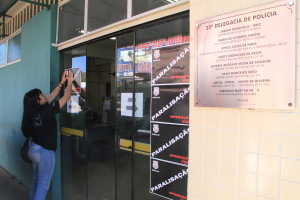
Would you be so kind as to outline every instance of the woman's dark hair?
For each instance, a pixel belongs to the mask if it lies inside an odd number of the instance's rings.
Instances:
[[[37,114],[41,106],[38,102],[39,98],[39,95],[42,93],[41,90],[37,89],[33,89],[25,94],[24,97],[23,103],[24,107],[22,122],[22,131],[25,137],[27,137],[27,138],[32,135],[33,121],[35,114]]]

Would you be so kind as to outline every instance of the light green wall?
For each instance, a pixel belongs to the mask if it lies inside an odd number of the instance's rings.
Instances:
[[[21,61],[7,66],[0,69],[0,157],[0,165],[2,166],[30,189],[32,172],[31,165],[23,162],[19,155],[19,150],[24,140],[23,136],[20,129],[23,109],[23,97],[26,92],[34,88],[39,88],[47,95],[50,91],[59,81],[59,55],[55,48],[50,45],[55,42],[56,16],[57,7],[53,5],[50,10],[45,9],[31,19],[22,26],[21,39]],[[48,199],[53,199],[57,200],[61,199],[60,174],[60,150],[58,149],[56,153],[56,166],[51,187],[49,191]]]

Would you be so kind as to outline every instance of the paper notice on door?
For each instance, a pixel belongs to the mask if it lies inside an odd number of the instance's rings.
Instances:
[[[121,116],[132,116],[133,111],[135,111],[135,117],[143,117],[143,93],[135,93],[135,106],[133,106],[133,93],[121,93]]]
[[[68,102],[67,103],[67,113],[80,113],[78,112],[82,111],[80,106],[79,103],[79,97],[81,96],[77,95],[72,95]]]

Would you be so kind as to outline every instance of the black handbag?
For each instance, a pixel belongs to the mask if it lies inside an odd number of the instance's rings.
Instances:
[[[30,144],[30,140],[28,139],[26,139],[20,150],[20,153],[21,157],[24,161],[28,163],[32,163],[31,159],[29,157],[28,152]]]

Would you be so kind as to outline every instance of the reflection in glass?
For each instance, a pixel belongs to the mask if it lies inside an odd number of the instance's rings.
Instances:
[[[91,31],[105,26],[116,22],[126,18],[127,16],[127,0],[89,0],[88,13],[88,31]]]
[[[5,42],[1,44],[0,45],[0,66],[6,64],[6,47],[7,43]]]
[[[84,12],[85,0],[73,0],[59,7],[59,17],[58,38],[58,42],[62,42],[81,35],[84,33]]]
[[[145,12],[151,10],[168,4],[177,2],[179,0],[132,0],[132,16],[134,16]]]
[[[158,200],[163,198],[149,193],[150,183],[150,132],[150,110],[151,88],[152,58],[152,49],[168,46],[176,45],[189,42],[189,17],[183,17],[178,19],[165,22],[140,29],[136,33],[135,60],[135,94],[143,93],[143,117],[135,117],[134,138],[135,146],[142,148],[136,150],[134,156],[134,199],[145,199]],[[148,153],[144,151],[148,149]]]
[[[115,55],[116,41],[114,40],[107,39],[87,45],[87,80],[86,84],[87,92],[87,107],[89,108],[88,115],[86,115],[87,142],[87,174],[88,194],[89,200],[100,200],[104,199],[109,200],[115,200],[115,159],[116,155],[115,146],[115,125],[116,121],[115,112]]]
[[[14,36],[12,39],[8,40],[8,58],[7,62],[11,62],[13,61],[21,58],[20,52],[21,48],[21,34],[17,34],[19,35]]]
[[[84,200],[87,199],[86,166],[86,156],[85,129],[84,120],[87,112],[86,107],[86,89],[84,84],[80,84],[80,82],[73,82],[72,95],[71,99],[60,113],[61,131],[61,148],[62,170],[62,195],[63,199],[80,199]],[[79,62],[79,60],[86,60],[86,46],[76,48],[62,53],[62,58],[64,69],[68,69],[80,68],[81,74],[77,74],[77,76],[81,76],[81,83],[86,82],[85,76],[86,70],[86,62]],[[77,91],[78,87],[81,90]]]
[[[182,17],[139,29],[135,32],[130,32],[116,36],[116,40],[106,39],[92,43],[82,47],[63,52],[62,57],[64,68],[81,69],[81,81],[74,85],[74,96],[79,97],[76,101],[80,108],[77,112],[71,113],[66,109],[61,112],[61,122],[63,127],[78,131],[77,134],[62,135],[62,171],[63,199],[116,200],[137,200],[144,199],[159,200],[163,198],[149,193],[150,185],[150,117],[152,59],[152,49],[162,47],[176,45],[189,42],[189,17]]]
[[[132,123],[133,123],[132,119],[133,105],[132,98],[134,82],[133,81],[133,52],[134,48],[133,43],[133,32],[124,34],[117,37],[116,68],[116,84],[117,96],[116,100],[117,118],[117,136],[118,140],[117,155],[117,200],[131,200],[132,183]]]

